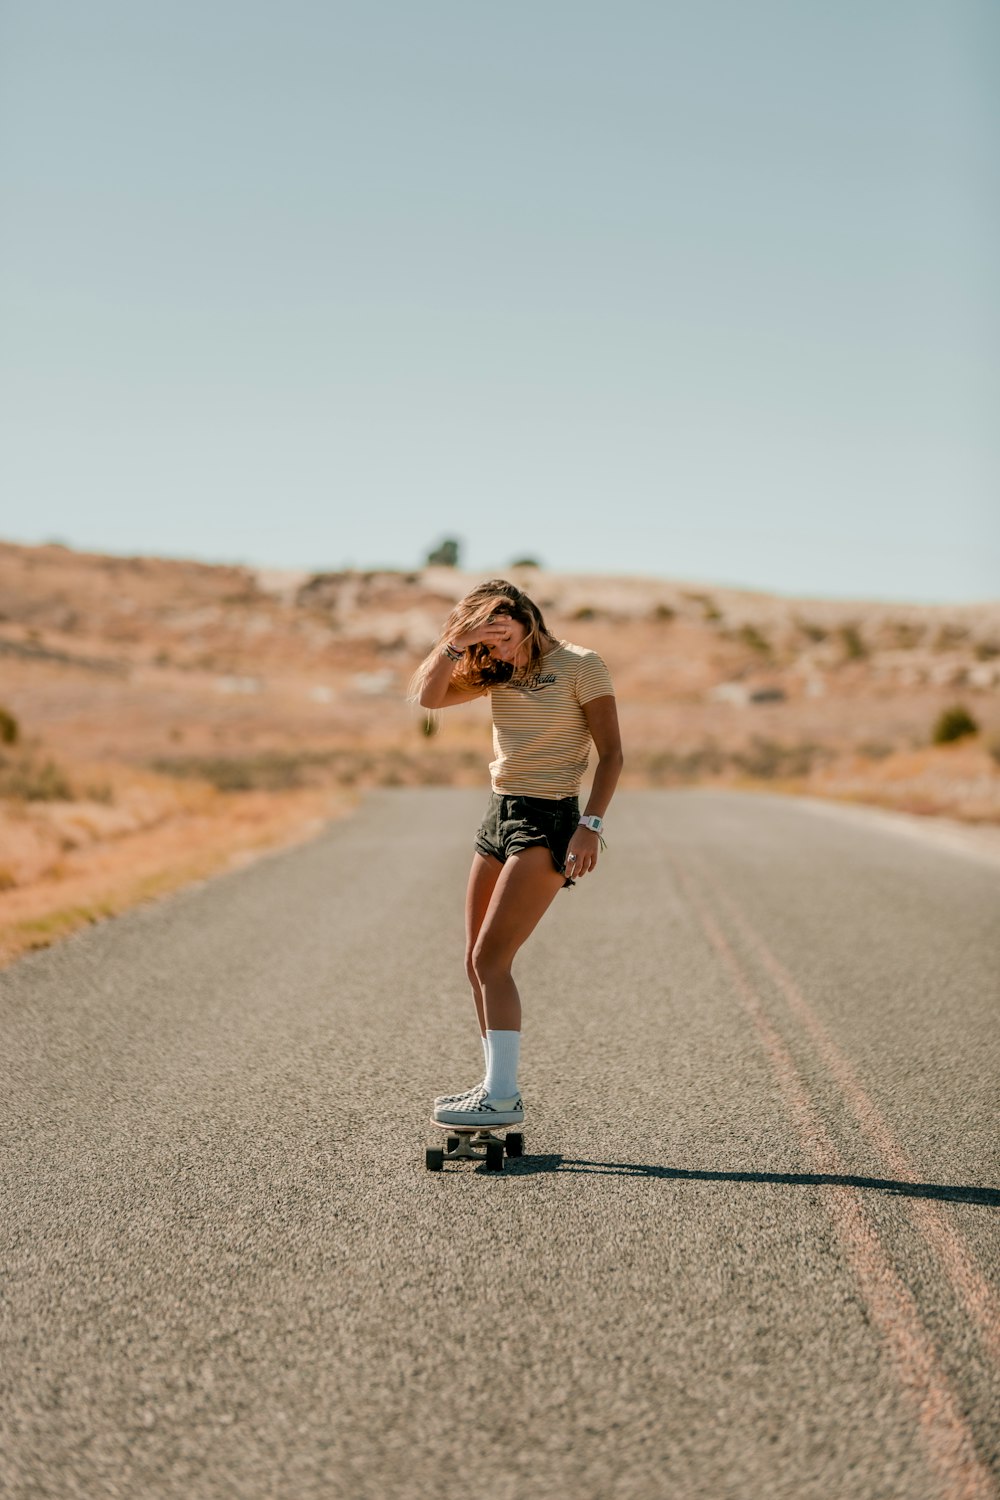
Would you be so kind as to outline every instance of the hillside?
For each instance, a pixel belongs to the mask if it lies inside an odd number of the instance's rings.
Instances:
[[[453,601],[481,577],[441,567],[409,572],[298,573],[0,543],[0,707],[17,727],[17,739],[0,746],[0,927],[7,923],[6,951],[19,950],[107,910],[306,832],[348,808],[368,784],[488,784],[489,718],[485,702],[439,716],[435,727],[405,701],[406,683]],[[606,658],[616,681],[627,761],[625,784],[659,786],[696,782],[775,788],[1000,824],[1000,603],[948,607],[803,599],[665,580],[571,576],[523,568],[512,575],[540,603],[553,634],[593,646]],[[948,745],[930,744],[937,716],[956,704],[970,713],[980,732]]]

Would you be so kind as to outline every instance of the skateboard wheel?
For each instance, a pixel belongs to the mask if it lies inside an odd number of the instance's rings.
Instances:
[[[434,1171],[442,1171],[444,1162],[444,1151],[440,1148],[427,1148],[425,1157],[427,1170]]]
[[[460,1142],[458,1136],[451,1135],[446,1137],[446,1149],[449,1154],[458,1150]]]
[[[504,1164],[504,1150],[503,1143],[498,1140],[492,1140],[486,1143],[486,1166],[488,1171],[502,1171]]]
[[[505,1141],[506,1152],[509,1157],[521,1157],[523,1154],[523,1134],[519,1132],[507,1133]]]

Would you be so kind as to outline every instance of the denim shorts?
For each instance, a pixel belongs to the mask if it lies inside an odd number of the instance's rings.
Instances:
[[[475,840],[476,851],[504,862],[510,856],[530,847],[547,846],[557,870],[564,875],[568,845],[579,823],[579,802],[576,796],[553,798],[501,794],[493,792]],[[574,886],[575,881],[566,877],[563,888]]]

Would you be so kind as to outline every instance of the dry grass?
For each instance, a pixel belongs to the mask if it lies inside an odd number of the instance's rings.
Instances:
[[[355,803],[349,795],[310,791],[273,796],[258,793],[227,797],[217,794],[195,807],[138,830],[72,847],[38,877],[0,890],[0,963],[8,962],[26,952],[44,946],[84,926],[236,865],[265,852],[313,836],[329,818],[347,814]]]

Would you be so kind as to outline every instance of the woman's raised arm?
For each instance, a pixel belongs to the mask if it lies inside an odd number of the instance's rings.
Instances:
[[[438,709],[468,702],[485,695],[486,689],[463,689],[451,682],[455,663],[441,650],[438,660],[431,666],[419,696],[419,706],[430,709]]]
[[[511,628],[508,619],[497,621],[491,615],[486,622],[457,636],[454,640],[440,644],[418,671],[422,678],[418,700],[420,706],[430,709],[438,709],[471,701],[486,694],[487,688],[471,688],[458,686],[451,681],[456,663],[461,660],[461,654],[470,646],[481,643],[490,646],[501,644]]]

